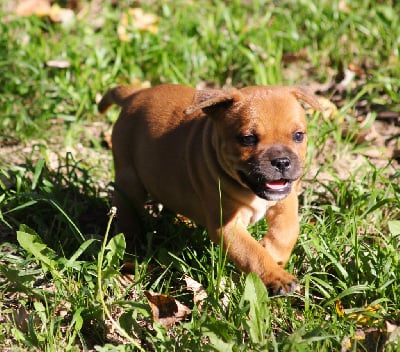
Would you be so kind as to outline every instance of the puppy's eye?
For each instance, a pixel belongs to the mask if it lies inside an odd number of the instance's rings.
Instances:
[[[250,135],[241,135],[237,137],[239,144],[243,146],[256,146],[259,140],[257,135],[253,134],[248,134]]]
[[[298,131],[293,134],[293,139],[296,143],[300,143],[303,142],[305,135],[305,133],[303,132]]]

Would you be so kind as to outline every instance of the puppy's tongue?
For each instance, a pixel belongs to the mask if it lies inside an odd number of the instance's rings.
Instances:
[[[266,187],[273,190],[279,190],[285,188],[287,184],[287,181],[282,179],[281,180],[266,182]]]

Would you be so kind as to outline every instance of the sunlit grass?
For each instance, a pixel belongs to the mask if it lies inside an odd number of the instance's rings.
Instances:
[[[128,0],[113,6],[104,1],[100,10],[93,6],[69,28],[40,17],[19,17],[3,14],[0,27],[0,349],[68,350],[129,351],[138,349],[164,351],[302,351],[369,350],[371,338],[376,349],[392,336],[386,330],[387,323],[396,324],[400,318],[399,255],[400,194],[398,164],[390,160],[374,164],[365,153],[375,145],[356,137],[372,125],[382,109],[398,111],[400,79],[399,48],[399,6],[396,2],[294,1],[259,1],[208,2],[168,1],[143,3],[143,10],[158,16],[157,31],[140,31],[128,26],[129,41],[121,41],[118,34],[121,17],[132,5]],[[302,291],[288,297],[270,297],[258,278],[241,274],[224,256],[219,247],[212,244],[203,229],[190,226],[167,213],[160,218],[148,217],[147,252],[143,257],[126,256],[123,237],[109,237],[111,241],[101,246],[107,227],[112,175],[110,150],[104,146],[114,115],[99,116],[96,107],[97,98],[112,85],[148,81],[152,84],[172,82],[190,85],[241,86],[256,84],[323,84],[337,80],[350,64],[357,73],[354,84],[343,91],[338,114],[328,119],[316,114],[309,116],[309,151],[301,203],[301,235],[287,268],[299,277]],[[159,324],[153,324],[151,311],[144,295],[145,290],[172,295],[193,309],[186,320],[167,330]],[[193,293],[185,286],[184,274],[202,284],[209,297],[199,306],[193,302]],[[133,263],[126,283],[121,284],[120,259],[124,256]],[[360,100],[369,112],[362,126],[354,117]],[[251,228],[253,235],[259,239],[268,225],[262,221]],[[384,347],[394,352],[398,347],[393,340]],[[52,60],[68,64],[60,68],[47,63]],[[367,308],[377,306],[376,310],[363,313]],[[294,62],[286,59],[300,54]],[[115,321],[113,330],[109,314]],[[329,98],[333,91],[323,93]]]

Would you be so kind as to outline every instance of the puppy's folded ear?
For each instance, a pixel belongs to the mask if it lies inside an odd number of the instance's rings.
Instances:
[[[202,110],[206,113],[211,113],[215,110],[219,108],[223,108],[229,106],[236,101],[240,100],[241,94],[236,90],[229,90],[229,91],[214,89],[206,89],[202,90],[196,90],[192,104],[184,110],[184,114],[191,114],[199,110]]]
[[[316,110],[320,111],[324,110],[323,109],[319,102],[317,98],[308,88],[301,86],[296,86],[291,88],[291,92],[297,99],[306,103]]]

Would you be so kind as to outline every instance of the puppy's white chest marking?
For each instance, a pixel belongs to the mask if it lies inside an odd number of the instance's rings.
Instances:
[[[255,199],[250,203],[250,207],[252,212],[252,214],[250,218],[250,223],[252,224],[262,219],[265,215],[268,208],[276,204],[276,202],[267,201],[261,198],[257,197],[255,197]]]

